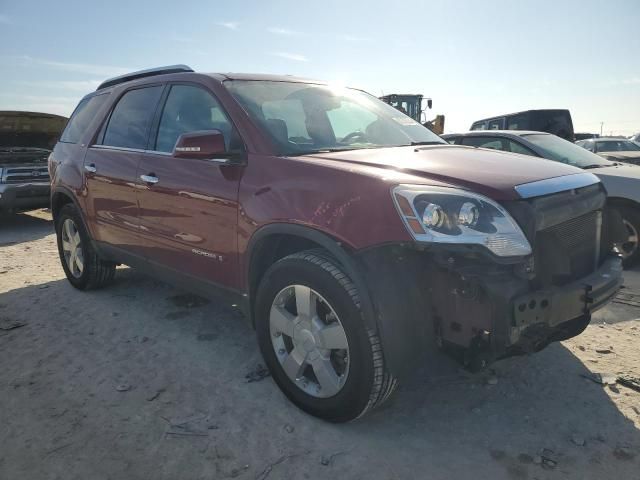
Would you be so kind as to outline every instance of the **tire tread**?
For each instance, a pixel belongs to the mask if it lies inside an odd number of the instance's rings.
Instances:
[[[375,330],[366,328],[367,333],[372,352],[374,369],[374,379],[367,404],[354,420],[362,417],[381,405],[388,399],[397,387],[397,379],[386,369],[381,341]],[[360,298],[356,287],[348,276],[340,269],[337,260],[323,249],[315,249],[292,254],[279,261],[295,259],[307,261],[321,268],[331,275],[347,292],[360,313],[361,319],[364,323],[362,314]]]

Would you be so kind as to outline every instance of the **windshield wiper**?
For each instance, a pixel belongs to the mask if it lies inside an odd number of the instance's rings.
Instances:
[[[615,166],[615,164],[610,165],[608,164],[591,164],[586,166],[580,167],[583,169],[591,169],[602,168],[606,167]]]

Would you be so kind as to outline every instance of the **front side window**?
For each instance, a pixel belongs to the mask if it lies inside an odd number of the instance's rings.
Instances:
[[[149,129],[153,117],[162,92],[162,86],[154,86],[131,90],[125,93],[116,105],[106,127],[102,144],[107,146],[136,149],[146,149]]]
[[[78,143],[86,130],[89,124],[95,117],[98,111],[108,97],[106,93],[85,98],[79,103],[71,117],[60,139],[60,142],[67,143]]]
[[[284,155],[292,155],[321,152],[435,143],[445,143],[442,139],[422,125],[393,107],[366,93],[348,88],[334,88],[323,85],[292,82],[231,80],[225,82],[225,86],[242,106],[256,124],[266,130]]]
[[[173,85],[170,91],[163,109],[154,150],[162,152],[172,152],[180,135],[191,132],[206,130],[219,130],[224,136],[227,150],[233,149],[234,139],[237,146],[238,141],[233,127],[217,100],[207,91],[199,87],[188,85]]]
[[[498,130],[503,129],[503,119],[497,119],[489,122],[489,130]]]

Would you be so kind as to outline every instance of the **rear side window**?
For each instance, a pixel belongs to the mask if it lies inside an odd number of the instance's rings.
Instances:
[[[489,122],[488,130],[499,130],[504,128],[504,119],[500,118],[502,119],[496,119]]]
[[[102,145],[125,148],[146,149],[149,130],[162,90],[163,86],[154,86],[132,90],[125,93],[114,108],[106,128]]]
[[[527,114],[517,114],[519,115],[514,115],[507,117],[507,130],[525,130],[529,129],[529,119]]]
[[[502,139],[497,137],[463,137],[463,144],[465,145],[484,148],[500,150],[505,150]]]
[[[536,155],[536,154],[528,148],[524,146],[519,143],[512,140],[506,140],[507,143],[511,152],[527,155],[537,156]]]
[[[60,139],[60,142],[67,143],[78,143],[86,130],[89,124],[94,118],[108,96],[107,94],[101,94],[92,96],[84,99],[79,103],[69,121]]]

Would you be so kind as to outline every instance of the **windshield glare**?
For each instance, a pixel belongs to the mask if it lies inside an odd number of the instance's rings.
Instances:
[[[598,165],[601,166],[610,166],[614,163],[603,159],[599,156],[588,151],[582,147],[551,134],[532,134],[522,136],[545,152],[545,157],[554,160],[558,161],[581,168]]]
[[[376,98],[358,90],[295,82],[261,81],[246,81],[234,80],[225,82],[226,87],[258,124],[266,130],[275,141],[283,154],[290,155],[328,151],[408,145],[425,142],[446,143],[441,138],[411,118]]]

